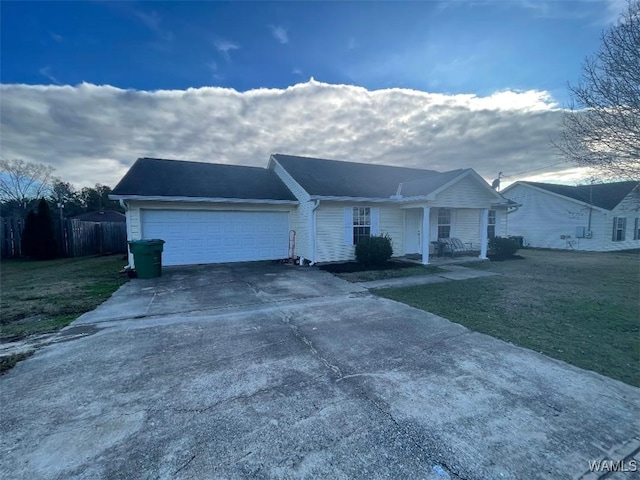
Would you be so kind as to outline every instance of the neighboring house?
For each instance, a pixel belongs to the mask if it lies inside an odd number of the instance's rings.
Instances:
[[[523,236],[525,243],[532,247],[581,250],[590,251],[610,251],[640,248],[640,182],[632,181],[576,186],[561,185],[521,181],[513,184],[502,191],[503,196],[521,205],[508,215],[508,234]]]
[[[71,219],[83,221],[100,223],[107,222],[119,222],[124,223],[126,220],[126,216],[123,214],[114,210],[105,210],[103,211],[97,211],[89,212],[78,215],[71,217]]]
[[[165,239],[163,265],[173,265],[281,259],[289,257],[294,247],[294,254],[313,263],[351,260],[355,258],[355,244],[364,236],[386,233],[391,237],[395,256],[418,253],[426,265],[433,250],[431,242],[444,237],[457,237],[480,252],[480,258],[486,258],[488,236],[504,234],[508,201],[495,191],[473,169],[462,169],[441,173],[430,170],[348,162],[273,154],[266,168],[214,164],[145,158],[139,158],[109,196],[120,201],[126,208],[128,239]]]

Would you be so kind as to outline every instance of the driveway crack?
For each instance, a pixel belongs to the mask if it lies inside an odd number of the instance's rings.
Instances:
[[[281,316],[283,323],[289,327],[295,337],[306,345],[314,356],[318,358],[327,369],[331,371],[333,375],[339,379],[343,377],[343,374],[341,370],[337,365],[333,364],[326,358],[320,354],[313,344],[313,342],[300,331],[299,327],[291,322],[291,316],[281,311]]]

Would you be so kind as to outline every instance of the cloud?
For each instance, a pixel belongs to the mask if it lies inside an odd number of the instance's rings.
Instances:
[[[39,73],[43,76],[47,78],[51,81],[56,84],[57,84],[61,83],[51,74],[51,68],[48,66],[39,69]]]
[[[217,40],[214,44],[217,50],[220,51],[227,60],[230,60],[229,51],[236,50],[240,49],[240,46],[233,42],[226,40]]]
[[[292,74],[301,76],[303,75],[303,71],[300,68],[296,67],[292,70]]]
[[[269,25],[270,30],[271,29],[272,33],[276,40],[277,40],[282,44],[287,44],[289,41],[288,35],[286,30],[281,26],[279,26]]]
[[[50,35],[53,40],[58,43],[62,43],[64,40],[63,36],[54,32],[50,32]]]
[[[326,84],[311,80],[285,89],[258,89],[241,92],[229,88],[211,87],[183,90],[138,91],[86,84],[75,86],[39,86],[15,84],[0,85],[0,128],[3,134],[0,156],[53,164],[58,176],[79,186],[101,183],[114,187],[136,158],[144,156],[260,166],[265,166],[270,154],[276,152],[364,162],[428,168],[443,171],[471,166],[489,181],[501,171],[513,181],[527,176],[512,177],[515,173],[532,172],[538,176],[555,170],[558,181],[571,164],[545,167],[559,162],[549,140],[557,131],[562,113],[547,93],[539,91],[499,92],[489,96],[435,94],[407,89],[385,89],[372,91],[356,86]]]

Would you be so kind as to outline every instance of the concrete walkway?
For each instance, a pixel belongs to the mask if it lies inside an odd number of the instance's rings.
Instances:
[[[405,287],[425,284],[440,283],[453,280],[464,280],[499,275],[496,273],[455,265],[438,267],[447,271],[426,275],[421,275],[397,278],[384,279],[357,283],[362,287],[370,289]]]

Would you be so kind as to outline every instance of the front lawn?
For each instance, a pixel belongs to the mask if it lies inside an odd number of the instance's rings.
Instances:
[[[69,258],[46,261],[20,260],[3,260],[0,264],[0,278],[1,288],[0,307],[2,314],[0,322],[0,341],[13,341],[35,334],[54,332],[67,325],[80,315],[95,308],[127,281],[126,277],[118,273],[127,262],[122,254],[109,256]]]
[[[318,267],[352,283],[419,275],[425,275],[443,272],[441,268],[430,265],[424,266],[411,263],[391,260],[377,267],[369,266],[356,262],[349,262],[323,265]]]
[[[500,276],[403,288],[377,290],[378,294],[442,316],[469,328],[537,351],[580,367],[600,373],[636,386],[640,386],[640,255],[636,253],[596,253],[534,250],[526,249],[518,252],[522,259],[467,265],[497,272]]]

